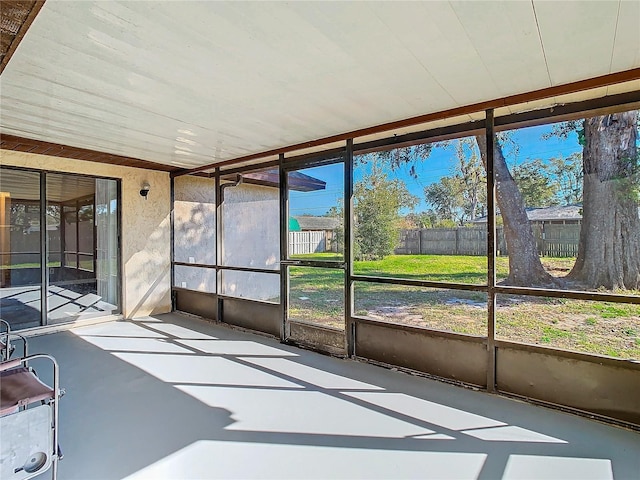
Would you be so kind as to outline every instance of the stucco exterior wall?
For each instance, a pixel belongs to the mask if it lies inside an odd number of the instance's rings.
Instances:
[[[215,266],[216,258],[216,225],[215,180],[196,176],[182,176],[175,179],[174,188],[174,261],[179,262]],[[203,292],[216,293],[216,268],[195,267],[180,265],[175,265],[175,286]]]
[[[66,173],[74,173],[116,178],[121,179],[121,209],[122,213],[121,238],[122,250],[121,254],[123,269],[122,287],[123,315],[127,318],[132,318],[171,311],[170,246],[170,181],[169,174],[165,172],[118,166],[28,153],[0,150],[1,165],[22,167]],[[150,184],[150,192],[146,201],[138,192],[145,181]]]
[[[225,197],[222,209],[223,246],[223,256],[220,264],[225,266],[263,268],[279,272],[279,194],[277,188],[245,184],[236,187],[230,186],[225,189]],[[213,179],[194,176],[176,177],[174,196],[174,258],[178,262],[206,265],[215,265],[216,238],[215,183]],[[175,286],[197,291],[213,293],[218,292],[226,295],[257,300],[278,301],[280,287],[279,275],[254,272],[222,271],[220,288],[216,290],[216,277],[214,269],[197,266],[176,265],[175,270]]]
[[[280,266],[279,213],[279,194],[277,188],[244,184],[239,186],[226,188],[223,206],[223,265],[266,269],[279,271]],[[225,271],[222,278],[222,292],[229,295],[250,299],[278,301],[280,286],[279,275],[260,273]]]
[[[192,176],[182,176],[175,179],[174,188],[174,259],[179,262],[215,265],[216,241],[216,220],[215,179]]]

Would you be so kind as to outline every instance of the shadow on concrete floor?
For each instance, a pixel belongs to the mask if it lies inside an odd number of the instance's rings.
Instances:
[[[60,479],[318,478],[357,478],[590,479],[635,479],[640,469],[640,434],[567,414],[354,361],[337,359],[283,345],[275,340],[226,328],[174,313],[132,321],[112,322],[34,338],[30,342],[31,351],[52,353],[61,364],[61,384],[68,392],[61,402],[61,443],[66,457],[60,464]],[[45,379],[49,372],[39,372]]]

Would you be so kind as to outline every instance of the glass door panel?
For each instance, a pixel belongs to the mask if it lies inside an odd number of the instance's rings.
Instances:
[[[344,332],[345,320],[344,290],[345,286],[344,253],[344,162],[340,162],[287,171],[288,199],[288,227],[286,232],[288,241],[286,268],[288,290],[286,295],[288,332],[302,332],[301,328],[291,329],[291,322],[314,325]],[[305,341],[299,338],[295,340]]]
[[[40,173],[20,170],[0,168],[0,318],[8,322],[13,330],[41,326],[42,275],[41,270],[40,205]]]
[[[71,321],[76,319],[107,315],[118,311],[119,298],[118,294],[117,195],[117,181],[75,175],[46,174],[47,247],[47,323],[52,324]]]
[[[119,224],[118,213],[119,209],[118,186],[117,181],[108,179],[96,179],[95,212],[95,254],[93,259],[95,267],[96,289],[101,302],[100,307],[105,311],[112,313],[120,313],[120,261],[119,254],[120,250],[118,242],[119,234]]]

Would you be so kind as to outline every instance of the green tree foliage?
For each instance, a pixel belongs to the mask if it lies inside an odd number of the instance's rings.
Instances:
[[[433,209],[429,209],[429,210],[421,212],[407,214],[404,218],[406,226],[402,228],[410,229],[433,228],[453,228],[458,225],[453,220],[441,218]]]
[[[396,148],[391,150],[383,151],[356,157],[356,162],[363,162],[373,159],[381,164],[387,164],[393,172],[405,166],[409,166],[408,173],[412,178],[418,178],[415,168],[416,163],[427,159],[430,155],[433,148],[433,144],[419,144],[412,146]]]
[[[370,172],[354,185],[354,215],[355,219],[354,248],[354,256],[356,260],[362,260],[381,259],[387,255],[392,254],[399,237],[400,218],[400,208],[414,208],[419,199],[409,192],[404,182],[397,179],[390,179],[380,166],[374,161]]]
[[[466,219],[462,192],[463,188],[458,178],[449,176],[443,176],[439,181],[425,187],[424,192],[427,203],[431,205],[432,209],[435,213],[438,220],[451,220],[457,225],[462,225]]]
[[[557,204],[557,183],[553,182],[549,175],[549,170],[547,165],[540,159],[526,161],[512,168],[512,174],[518,186],[526,207],[545,207]]]
[[[582,152],[576,152],[566,158],[560,157],[550,158],[550,172],[556,184],[556,195],[560,204],[567,205],[581,204],[583,199],[583,165]]]
[[[448,144],[447,146],[454,148],[457,160],[449,176],[444,176],[437,182],[427,186],[424,190],[426,200],[432,207],[437,216],[439,223],[445,222],[455,225],[462,225],[486,214],[486,176],[476,144],[472,139],[462,139]]]
[[[463,203],[463,208],[470,221],[474,220],[479,216],[486,215],[486,176],[477,145],[474,140],[469,138],[456,141],[454,144],[456,155],[458,161],[456,166],[457,172],[453,175],[458,178],[462,186],[461,192]]]

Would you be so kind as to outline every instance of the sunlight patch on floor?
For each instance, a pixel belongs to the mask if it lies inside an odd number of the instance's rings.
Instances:
[[[321,392],[307,391],[289,391],[264,389],[247,392],[241,389],[201,386],[178,386],[179,389],[212,407],[223,408],[230,411],[235,422],[225,429],[230,430],[289,433],[319,435],[363,436],[375,438],[403,438],[435,433],[435,431],[353,403]]]
[[[611,461],[607,459],[579,458],[564,457],[521,455],[512,454],[509,459],[502,480],[531,479],[539,479],[543,478],[569,480],[613,480]]]
[[[244,360],[252,364],[260,366],[287,376],[290,376],[307,383],[328,389],[347,389],[370,390],[384,390],[380,387],[321,370],[286,359],[278,358],[246,358]]]
[[[211,356],[160,354],[132,353],[114,353],[115,356],[165,382],[179,384],[229,385],[247,387],[266,387],[303,388],[296,384],[224,358]]]
[[[443,480],[464,478],[476,479],[481,470],[487,455],[475,453],[432,452],[345,448],[237,442],[231,443],[215,441],[198,441],[130,476],[125,480],[158,480],[183,478],[196,479],[310,479],[426,479]]]
[[[208,354],[217,355],[238,355],[245,356],[249,355],[262,356],[271,356],[280,357],[289,356],[294,357],[298,356],[297,354],[255,342],[247,341],[208,340],[178,340],[179,343]]]

